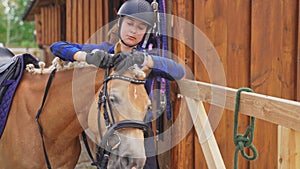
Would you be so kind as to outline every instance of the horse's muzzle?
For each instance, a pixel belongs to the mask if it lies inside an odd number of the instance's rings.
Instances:
[[[127,120],[122,121],[118,122],[111,126],[105,134],[101,141],[100,145],[98,147],[97,158],[97,162],[102,167],[97,168],[106,168],[106,164],[108,169],[114,169],[118,168],[123,169],[140,168],[142,169],[145,164],[146,159],[145,150],[144,148],[142,152],[139,148],[144,147],[144,140],[136,138],[125,138],[120,137],[117,131],[121,129],[137,129],[142,131],[144,135],[144,138],[149,138],[151,130],[143,121]]]

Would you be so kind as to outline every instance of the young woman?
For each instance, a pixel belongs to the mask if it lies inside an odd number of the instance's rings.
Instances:
[[[118,24],[118,35],[120,40],[115,44],[104,42],[100,44],[73,44],[66,42],[55,42],[50,48],[53,54],[65,60],[72,61],[85,61],[90,64],[103,68],[114,66],[114,69],[121,74],[129,67],[135,64],[146,67],[150,70],[145,87],[148,93],[151,91],[151,79],[158,76],[171,80],[178,80],[183,78],[185,74],[184,67],[170,59],[158,56],[147,54],[141,46],[146,41],[147,43],[147,35],[153,27],[155,20],[155,15],[151,6],[146,0],[127,0],[120,8],[118,12],[119,17]],[[145,168],[155,169],[157,166],[155,158],[148,158],[146,164]],[[95,49],[100,49],[94,53],[90,52]],[[149,147],[146,142],[146,147]],[[115,54],[112,56],[109,54]]]

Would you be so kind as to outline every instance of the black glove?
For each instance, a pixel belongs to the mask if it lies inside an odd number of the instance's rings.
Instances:
[[[87,53],[86,56],[86,61],[88,64],[92,64],[98,67],[103,68],[108,68],[113,66],[113,62],[112,59],[113,59],[108,53],[103,50],[98,50],[94,53]]]
[[[133,51],[132,53],[127,52],[121,53],[119,53],[115,55],[118,59],[119,61],[114,63],[114,70],[119,73],[117,74],[122,74],[130,67],[134,65],[134,64],[141,65],[144,63],[144,60],[146,56],[146,53],[137,51]]]

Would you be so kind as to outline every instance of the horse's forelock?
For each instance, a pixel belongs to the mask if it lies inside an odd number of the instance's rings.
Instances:
[[[128,68],[130,69],[128,69],[129,71],[133,76],[133,77],[138,79],[143,80],[146,78],[146,73],[135,64],[136,65],[134,65]]]

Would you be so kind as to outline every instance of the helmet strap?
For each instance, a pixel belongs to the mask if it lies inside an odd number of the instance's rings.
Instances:
[[[151,29],[150,28],[145,34],[144,39],[142,46],[143,49],[145,49],[149,39],[150,35],[151,30],[150,32]]]

